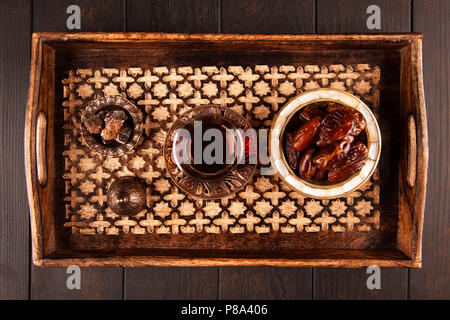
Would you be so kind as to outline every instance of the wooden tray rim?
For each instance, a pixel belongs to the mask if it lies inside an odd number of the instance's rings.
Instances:
[[[32,261],[37,266],[54,267],[75,264],[82,266],[198,266],[284,266],[310,267],[314,266],[331,267],[361,267],[371,265],[377,265],[383,267],[408,267],[421,268],[423,220],[425,201],[427,168],[428,164],[428,139],[422,68],[422,33],[353,34],[308,34],[294,35],[276,34],[272,35],[254,34],[217,34],[143,33],[91,33],[42,32],[33,33],[29,91],[25,119],[24,152],[26,175],[26,182],[28,193],[32,239]],[[112,258],[45,259],[43,252],[41,216],[41,209],[39,205],[38,184],[36,174],[35,133],[36,125],[32,120],[36,118],[41,74],[42,54],[43,43],[49,41],[70,41],[75,40],[98,42],[123,42],[132,41],[173,40],[232,41],[305,41],[385,41],[396,42],[405,41],[412,42],[412,56],[417,64],[412,72],[417,82],[416,92],[419,104],[417,121],[419,121],[422,128],[422,139],[418,141],[423,151],[418,157],[418,170],[416,180],[416,199],[414,219],[413,242],[413,255],[411,259],[403,260],[349,259],[264,259],[209,258],[149,257],[135,256]]]
[[[150,258],[139,256],[127,256],[129,257],[107,258],[83,258],[43,259],[33,260],[34,264],[39,267],[66,267],[72,265],[76,265],[82,267],[144,267],[152,266],[163,267],[208,267],[231,266],[255,266],[286,267],[319,267],[342,268],[360,268],[372,266],[385,267],[392,267],[421,268],[422,264],[421,261],[403,260],[359,259],[281,259],[277,258],[271,259],[262,258],[254,259],[218,258],[185,258],[165,256],[154,256]]]
[[[160,33],[138,32],[40,32],[33,32],[32,39],[38,39],[42,41],[64,42],[69,41],[112,42],[124,42],[169,41],[187,41],[191,40],[206,41],[265,41],[269,42],[292,41],[388,41],[394,43],[404,41],[410,41],[423,38],[422,33],[390,33],[368,34],[361,33],[359,34],[223,34],[201,33]]]

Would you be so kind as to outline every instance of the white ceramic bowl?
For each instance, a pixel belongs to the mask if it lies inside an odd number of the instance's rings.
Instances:
[[[381,135],[376,118],[367,105],[355,96],[344,91],[333,89],[320,88],[304,92],[295,97],[286,103],[279,111],[272,123],[269,138],[269,152],[272,165],[281,179],[291,186],[305,197],[324,199],[329,199],[341,197],[357,189],[361,186],[370,178],[377,166],[381,152]],[[283,150],[283,138],[286,125],[294,114],[301,109],[313,103],[323,101],[335,102],[357,110],[363,115],[366,121],[366,129],[368,153],[364,167],[356,174],[344,181],[330,185],[321,185],[313,184],[302,179],[291,170],[285,158]]]

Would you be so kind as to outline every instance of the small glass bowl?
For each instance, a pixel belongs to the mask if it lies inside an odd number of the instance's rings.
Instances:
[[[141,139],[143,131],[143,119],[142,112],[134,104],[120,96],[105,96],[89,102],[85,109],[81,119],[81,135],[89,148],[98,153],[107,157],[118,157],[127,152],[131,151],[136,145],[142,141]],[[124,144],[117,146],[108,146],[99,141],[99,138],[89,132],[84,123],[86,118],[99,112],[105,109],[116,109],[123,110],[131,121],[132,125],[131,126],[132,131],[128,141]]]
[[[305,197],[321,199],[330,199],[342,197],[352,192],[360,187],[370,178],[377,166],[381,152],[381,135],[377,121],[375,117],[367,105],[355,96],[344,91],[334,89],[320,88],[301,93],[286,103],[279,111],[273,120],[269,136],[269,152],[272,165],[276,171],[280,178]],[[335,184],[323,185],[314,184],[301,178],[293,172],[286,160],[283,149],[285,130],[292,117],[301,109],[311,104],[323,101],[334,102],[357,110],[363,115],[366,121],[365,133],[366,131],[368,153],[363,168],[356,174],[345,180]]]
[[[191,164],[181,164],[172,151],[176,148],[176,129],[192,128],[194,121],[202,120],[203,125],[213,123],[217,127],[221,127],[231,129],[240,129],[244,133],[251,129],[249,122],[238,113],[227,107],[216,105],[204,105],[189,110],[183,113],[174,123],[168,133],[164,148],[164,154],[165,164],[173,182],[182,190],[194,198],[205,199],[217,199],[227,197],[235,193],[244,187],[252,177],[257,165],[256,161],[249,161],[247,156],[245,163],[234,163],[229,165],[225,164],[219,167],[216,171],[207,172],[207,169],[202,170]],[[189,147],[184,150],[192,150],[189,143]],[[257,142],[253,140],[250,145]],[[194,140],[190,140],[190,144]]]

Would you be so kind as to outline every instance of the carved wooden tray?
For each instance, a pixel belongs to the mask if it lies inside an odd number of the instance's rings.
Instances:
[[[374,264],[382,266],[420,266],[420,249],[427,157],[426,126],[421,75],[421,37],[417,35],[339,36],[279,36],[151,34],[46,34],[34,34],[31,83],[26,126],[27,175],[33,230],[33,258],[36,265],[52,266],[72,264],[137,266],[142,265],[237,265],[360,266]],[[229,198],[208,201],[190,198],[172,183],[162,157],[162,149],[169,127],[184,110],[203,104],[218,104],[232,108],[248,119],[254,128],[269,128],[274,115],[283,104],[298,93],[320,87],[337,88],[355,94],[371,107],[378,119],[383,138],[383,148],[379,166],[371,180],[360,189],[342,199],[324,200],[304,198],[274,176],[261,176],[258,170],[246,188]],[[120,95],[135,103],[144,114],[144,141],[130,153],[119,157],[107,158],[89,150],[80,137],[80,120],[83,109],[89,101],[104,95]],[[132,218],[118,215],[107,206],[106,191],[112,181],[123,176],[136,176],[146,183],[147,207]]]

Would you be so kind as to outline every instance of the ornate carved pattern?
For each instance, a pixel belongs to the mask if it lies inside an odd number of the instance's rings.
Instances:
[[[65,183],[66,227],[77,233],[92,235],[99,234],[109,235],[154,233],[159,234],[176,234],[201,232],[212,233],[262,233],[279,232],[283,233],[306,232],[368,232],[380,228],[380,191],[378,170],[366,185],[345,198],[330,200],[305,199],[274,176],[261,176],[258,170],[246,188],[229,198],[209,201],[192,199],[181,191],[171,182],[162,157],[162,149],[168,129],[181,113],[195,106],[214,103],[232,108],[246,117],[255,128],[268,128],[275,114],[284,103],[298,93],[317,87],[328,87],[346,90],[362,98],[376,114],[379,106],[379,82],[381,75],[379,67],[365,64],[349,65],[329,65],[236,66],[172,67],[136,68],[120,69],[112,68],[71,70],[63,81],[64,95],[64,149],[63,154],[65,169],[62,177]],[[104,95],[119,95],[133,102],[142,110],[144,117],[144,141],[133,152],[117,158],[107,158],[90,151],[80,139],[80,117],[83,109],[89,101]],[[107,207],[106,191],[113,180],[125,176],[140,177],[147,185],[147,207],[134,217],[119,216]]]

